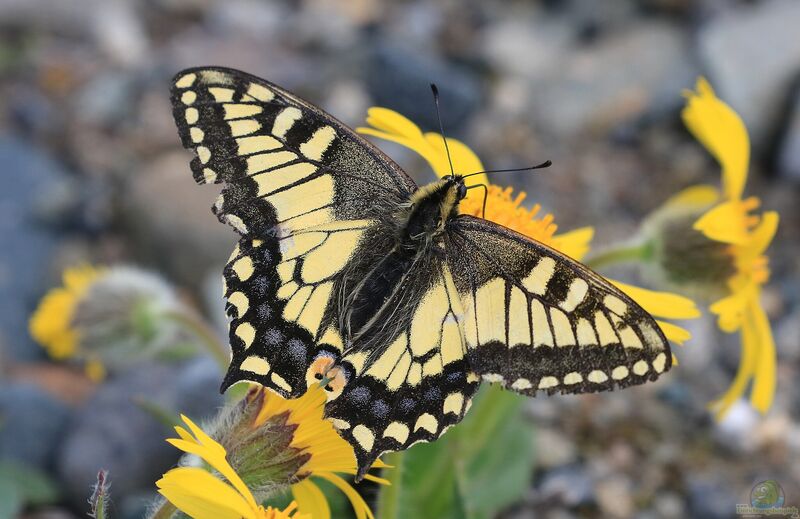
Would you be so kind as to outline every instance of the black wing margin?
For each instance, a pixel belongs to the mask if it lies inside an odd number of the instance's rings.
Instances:
[[[470,367],[486,381],[500,383],[505,387],[527,395],[534,395],[539,391],[569,393],[595,392],[653,381],[670,368],[672,359],[669,344],[654,319],[635,302],[606,280],[574,260],[548,247],[492,222],[465,215],[453,220],[448,227],[447,258],[465,311],[464,322]]]

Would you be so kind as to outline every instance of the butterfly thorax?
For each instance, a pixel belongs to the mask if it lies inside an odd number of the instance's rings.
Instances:
[[[402,293],[408,291],[407,281],[410,274],[425,270],[425,266],[437,253],[437,249],[442,249],[441,239],[447,222],[458,214],[458,203],[466,195],[466,188],[461,176],[450,176],[419,188],[412,196],[408,204],[403,204],[396,215],[396,243],[393,249],[381,259],[359,283],[351,294],[346,316],[344,335],[351,341],[364,341],[375,340],[376,324],[387,320],[386,312],[392,310],[402,298]],[[392,319],[396,321],[390,328],[402,327],[402,320],[410,314],[403,316],[393,315]],[[380,329],[387,330],[384,323]]]
[[[421,187],[413,194],[409,203],[398,216],[401,231],[400,236],[403,246],[416,249],[430,245],[420,245],[420,242],[430,242],[435,238],[443,233],[447,222],[458,214],[458,204],[466,194],[466,188],[462,176],[449,176]]]

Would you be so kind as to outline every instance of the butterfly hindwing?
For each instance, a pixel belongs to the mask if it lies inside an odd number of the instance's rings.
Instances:
[[[464,325],[470,366],[486,381],[502,383],[504,387],[532,396],[538,391],[570,393],[595,392],[654,380],[672,365],[669,345],[654,319],[637,304],[613,285],[577,262],[550,248],[491,222],[469,216],[460,216],[451,222],[447,248],[448,258],[465,312]]]
[[[409,299],[404,311],[406,315],[394,316],[403,326],[379,347],[356,348],[344,354],[343,363],[350,368],[352,375],[343,393],[328,405],[326,412],[340,432],[353,445],[358,460],[359,474],[363,475],[382,452],[402,450],[420,441],[433,441],[462,419],[479,384],[479,377],[471,371],[465,357],[467,352],[462,323],[463,310],[448,267],[440,260],[431,259],[430,264],[418,267],[410,273],[414,280],[406,292],[400,291],[395,295],[397,301],[388,301],[389,308]]]
[[[287,237],[265,240],[242,237],[224,270],[225,294],[230,322],[231,364],[223,385],[223,389],[238,381],[247,380],[258,382],[286,396],[301,396],[307,388],[309,365],[322,352],[337,360],[344,347],[337,320],[334,295],[351,258],[359,248],[365,232],[373,223],[368,220],[349,220],[298,231]]]

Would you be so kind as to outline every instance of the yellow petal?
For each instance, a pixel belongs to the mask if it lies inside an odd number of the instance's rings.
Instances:
[[[744,311],[747,306],[749,298],[751,294],[751,288],[747,288],[736,292],[715,302],[709,307],[710,311],[718,316],[718,325],[721,330],[727,333],[732,333],[740,329],[742,325]]]
[[[775,345],[767,316],[757,300],[753,300],[748,308],[748,317],[745,321],[745,327],[753,327],[752,331],[748,334],[755,343],[753,347],[757,353],[755,361],[753,386],[751,392],[751,404],[762,413],[766,413],[773,403],[776,385],[776,358]]]
[[[405,137],[414,140],[420,140],[424,137],[419,127],[406,117],[399,113],[393,110],[381,107],[372,107],[368,109],[367,124],[377,129],[398,137]]]
[[[746,181],[750,150],[749,138],[744,123],[734,110],[716,97],[709,83],[703,77],[697,80],[697,92],[687,92],[687,104],[682,113],[684,122],[693,135],[700,141],[722,166],[723,193],[728,200],[740,199]]]
[[[750,237],[747,222],[748,215],[740,201],[736,200],[719,204],[708,211],[694,223],[693,228],[712,240],[725,243],[741,245],[747,242]]]
[[[577,229],[553,236],[552,241],[550,245],[557,250],[578,261],[582,260],[588,252],[590,248],[590,243],[594,235],[594,227],[583,227]]]
[[[226,453],[224,447],[210,437],[190,419],[184,415],[180,416],[198,441],[194,442],[184,440],[168,439],[169,443],[186,452],[196,454],[228,480],[241,494],[248,504],[254,509],[258,507],[248,488],[228,462],[226,458]]]
[[[292,492],[294,500],[298,503],[299,511],[305,514],[308,514],[315,519],[330,519],[331,516],[329,504],[325,496],[318,486],[308,478],[292,485]]]
[[[691,338],[691,333],[687,330],[677,325],[659,320],[656,320],[656,322],[668,340],[677,344],[682,345]]]
[[[475,153],[465,144],[461,141],[448,137],[447,141],[454,172],[463,175],[484,171],[483,165]],[[447,154],[441,134],[433,132],[426,132],[424,136],[428,144],[435,153],[436,159],[436,163],[431,165],[438,176],[442,177],[450,174],[450,167],[447,158]],[[467,179],[467,185],[475,185],[480,183],[488,184],[488,178],[484,175],[476,175]]]
[[[369,507],[361,496],[351,485],[341,478],[333,473],[327,472],[322,472],[317,474],[318,476],[323,478],[334,484],[337,487],[348,497],[354,509],[357,519],[375,519],[373,514]]]
[[[428,160],[428,156],[431,152],[427,148],[427,144],[421,136],[419,140],[410,139],[404,136],[399,136],[394,134],[376,130],[368,127],[360,127],[355,130],[359,133],[372,136],[400,144],[418,153]]]
[[[663,207],[701,208],[711,206],[719,201],[719,191],[715,187],[708,185],[695,185],[687,188],[672,196],[664,203]]]
[[[748,245],[748,252],[754,257],[763,254],[769,246],[776,233],[779,222],[779,216],[777,212],[773,211],[769,211],[762,214],[760,223],[751,231],[750,242]]]
[[[654,291],[631,285],[614,280],[608,280],[629,296],[641,306],[646,311],[654,316],[669,319],[688,319],[700,317],[701,313],[692,300],[682,296],[668,292]]]
[[[756,330],[750,326],[743,326],[741,332],[741,343],[742,351],[737,373],[731,385],[722,396],[709,404],[709,407],[715,411],[717,419],[721,419],[735,402],[741,398],[754,371],[757,359],[756,359],[758,339],[756,335]]]
[[[380,107],[373,107],[368,110],[368,115],[366,122],[372,127],[360,127],[355,130],[359,133],[391,141],[406,147],[416,152],[430,164],[437,176],[443,177],[452,173],[450,164],[452,160],[453,172],[464,175],[483,171],[484,167],[475,153],[465,144],[457,139],[447,138],[447,150],[441,134],[434,132],[430,132],[423,134],[419,127],[406,117],[392,110]],[[468,186],[488,183],[487,175],[476,175],[466,180]],[[482,195],[470,190],[468,198]],[[448,149],[450,153],[450,161],[447,154]]]
[[[257,519],[255,511],[236,490],[202,469],[194,467],[181,467],[168,471],[156,484],[160,493],[168,500],[183,512],[195,519],[239,519],[243,517],[250,519]]]

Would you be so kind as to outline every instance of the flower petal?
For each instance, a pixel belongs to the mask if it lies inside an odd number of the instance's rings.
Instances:
[[[308,514],[315,519],[330,519],[331,515],[329,504],[325,496],[318,486],[308,478],[294,484],[291,487],[294,500],[297,502],[299,511],[304,514]]]
[[[700,317],[701,313],[692,300],[682,296],[668,292],[654,291],[631,285],[614,280],[608,280],[628,295],[641,306],[645,310],[655,316],[668,319],[688,319]]]
[[[727,333],[732,333],[738,330],[742,327],[743,319],[743,315],[748,303],[752,288],[747,288],[732,294],[719,300],[714,303],[709,307],[710,311],[718,316],[718,325],[721,330]]]
[[[409,119],[396,111],[387,108],[379,107],[370,107],[367,112],[367,124],[377,129],[399,137],[403,137],[414,140],[421,140],[423,136],[422,132],[418,126]]]
[[[656,320],[656,322],[668,340],[677,344],[682,345],[691,338],[691,333],[687,330],[681,327],[671,323],[660,320]]]
[[[774,341],[767,316],[756,299],[748,306],[748,317],[745,321],[745,327],[753,327],[752,333],[748,334],[755,343],[754,347],[756,354],[753,377],[754,377],[750,400],[753,406],[762,413],[766,413],[771,406],[774,399],[776,384],[776,354]]]
[[[717,188],[710,185],[695,185],[687,188],[672,196],[664,203],[662,207],[670,208],[674,207],[689,208],[702,208],[711,206],[719,201],[720,194]]]
[[[235,489],[202,469],[194,467],[180,467],[169,471],[160,479],[156,483],[160,493],[175,506],[188,515],[195,519],[239,519],[243,517],[250,519],[257,519],[255,511]]]
[[[747,222],[748,213],[739,200],[721,203],[709,210],[694,223],[693,228],[701,232],[709,239],[720,242],[739,245],[747,243],[750,238]]]
[[[461,141],[447,137],[447,143],[451,158],[454,172],[463,175],[484,171],[484,167],[482,163],[475,153],[465,144]],[[436,159],[436,163],[431,163],[431,165],[438,176],[442,177],[450,174],[450,167],[447,158],[447,154],[441,134],[433,132],[428,132],[423,135],[429,146],[435,153]],[[486,175],[476,175],[467,181],[468,185],[488,184],[488,179]]]
[[[775,236],[779,222],[779,216],[777,212],[773,211],[768,211],[762,214],[760,223],[751,231],[750,242],[748,245],[749,253],[754,257],[763,254],[769,246]]]
[[[594,236],[594,227],[587,226],[556,235],[552,237],[551,246],[557,250],[578,261],[582,260],[588,252],[590,248],[590,243]]]
[[[722,166],[723,190],[725,197],[730,200],[736,200],[740,198],[746,181],[750,150],[749,139],[745,125],[737,113],[729,106],[717,98],[709,83],[702,77],[697,80],[697,92],[687,92],[687,104],[682,113],[683,120],[690,132],[700,141]]]
[[[195,454],[200,457],[227,479],[230,484],[240,492],[243,498],[252,508],[257,508],[256,502],[248,488],[236,472],[227,461],[224,447],[210,437],[188,417],[181,414],[181,418],[195,436],[196,441],[177,439],[168,439],[167,442],[184,451]]]
[[[332,483],[342,491],[349,499],[354,509],[357,519],[375,519],[373,514],[368,505],[357,491],[348,483],[340,477],[331,472],[323,472],[316,474],[316,475],[325,479]]]
[[[391,141],[406,147],[416,152],[430,164],[437,176],[442,177],[451,174],[450,162],[452,161],[452,171],[463,175],[483,171],[484,167],[475,153],[465,144],[457,139],[447,138],[447,149],[441,134],[434,132],[430,132],[423,134],[419,127],[406,117],[390,109],[379,107],[373,107],[368,110],[368,115],[366,122],[372,127],[360,127],[355,130],[360,133]],[[488,183],[487,175],[475,175],[466,181],[468,186]],[[481,193],[469,192],[468,196],[479,197]],[[448,150],[451,156],[448,161]]]
[[[753,327],[744,325],[741,329],[741,356],[737,373],[733,381],[724,394],[709,404],[709,408],[715,411],[716,418],[721,419],[735,402],[742,397],[749,381],[755,369],[757,358],[757,352],[758,338]]]

